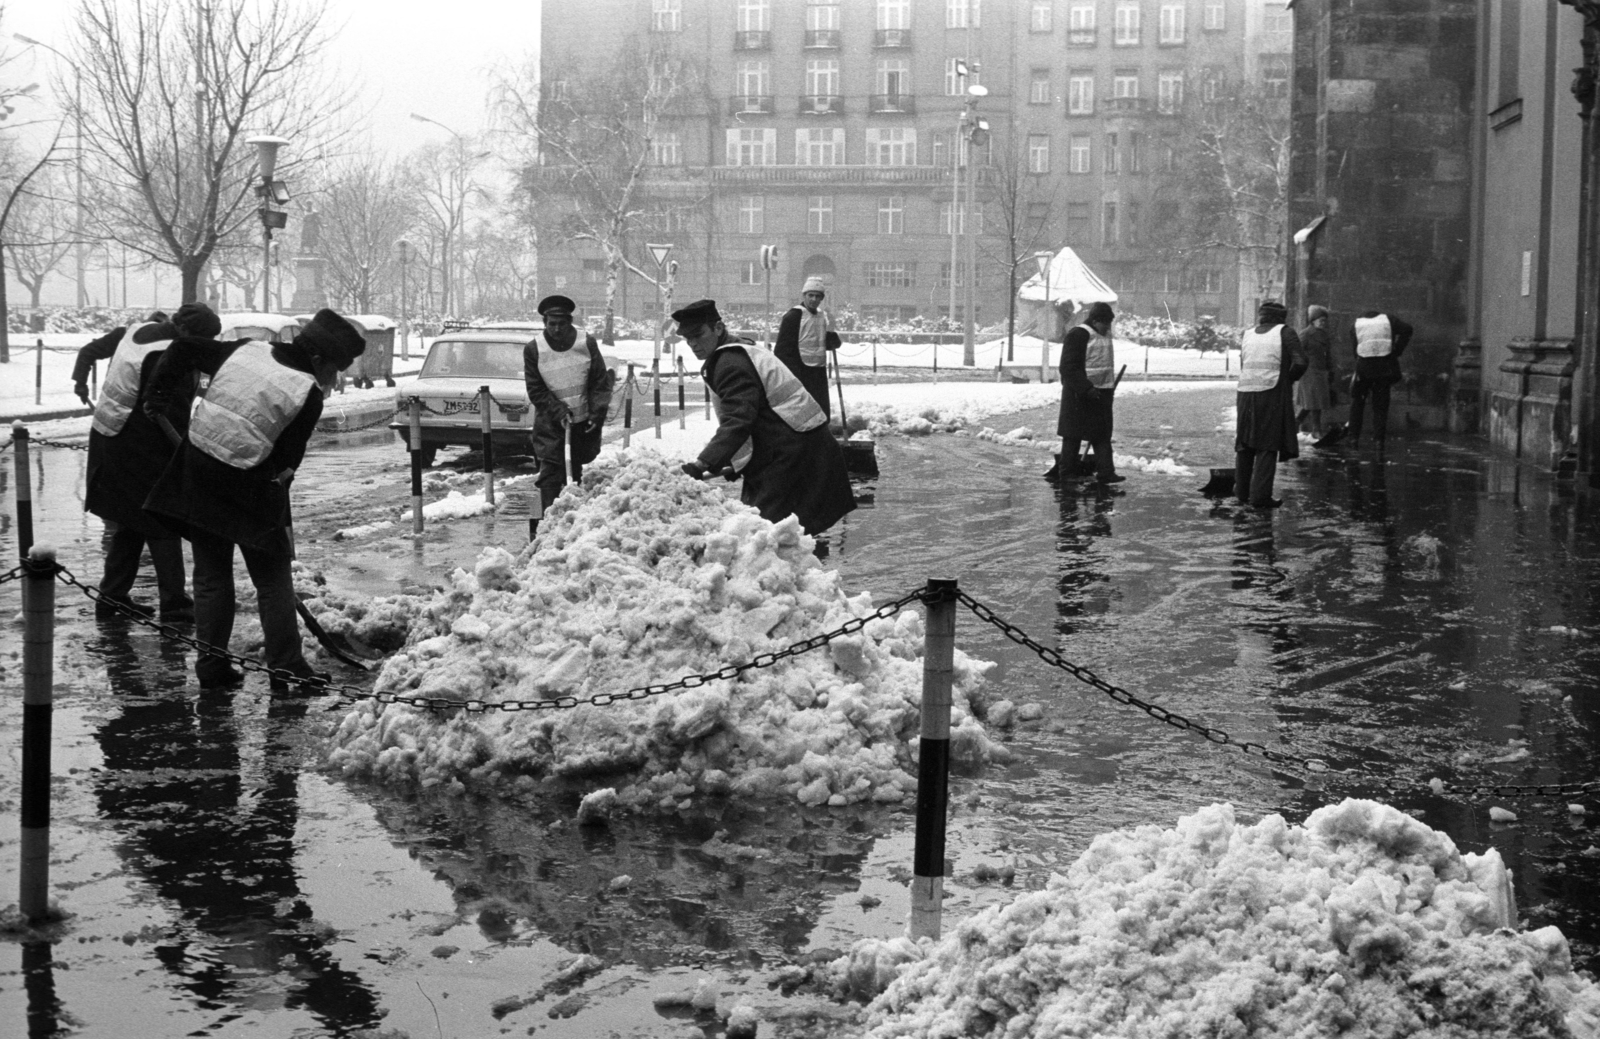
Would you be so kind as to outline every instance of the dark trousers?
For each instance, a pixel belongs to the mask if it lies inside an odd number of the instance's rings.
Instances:
[[[539,473],[535,483],[540,488],[542,508],[547,511],[567,482],[567,445],[565,440],[557,451],[539,455]],[[602,431],[598,429],[591,431],[576,426],[571,433],[571,451],[574,457],[592,459],[598,454],[602,438]],[[572,467],[573,480],[581,479],[583,463],[575,461]]]
[[[148,543],[158,588],[160,607],[164,610],[190,606],[181,542],[178,538],[148,538],[138,530],[107,520],[102,541],[105,557],[104,571],[100,586],[101,592],[118,599],[128,599],[137,575],[143,550]]]
[[[1247,449],[1237,449],[1236,454],[1235,481],[1235,493],[1238,499],[1258,506],[1267,504],[1271,501],[1279,452]]]
[[[306,675],[312,670],[302,654],[291,568],[291,554],[286,533],[280,550],[266,551],[242,545],[237,546],[257,593],[258,611],[263,632],[265,664]],[[196,535],[191,543],[194,557],[194,588],[197,640],[226,651],[231,637],[235,615],[234,542],[208,535]],[[196,673],[203,678],[229,666],[225,658],[203,652],[196,664]]]
[[[1347,431],[1352,440],[1358,440],[1362,434],[1365,407],[1369,393],[1372,401],[1374,439],[1380,444],[1384,442],[1387,429],[1392,380],[1365,380],[1357,376],[1352,383],[1350,415]]]
[[[1109,476],[1115,473],[1110,437],[1100,440],[1090,440],[1089,444],[1094,456],[1095,472],[1097,476]],[[1079,472],[1082,444],[1083,440],[1063,438],[1060,463],[1067,467],[1061,470],[1063,475],[1073,475]]]

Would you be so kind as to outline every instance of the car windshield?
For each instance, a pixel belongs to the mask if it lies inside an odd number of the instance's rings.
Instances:
[[[523,346],[521,342],[498,342],[439,340],[432,346],[420,374],[421,378],[436,377],[519,379],[524,377]]]

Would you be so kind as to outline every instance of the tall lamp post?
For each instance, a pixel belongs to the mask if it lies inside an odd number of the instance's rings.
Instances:
[[[287,213],[273,207],[288,203],[289,197],[284,181],[274,179],[278,150],[289,141],[281,137],[269,135],[258,135],[246,139],[245,143],[254,144],[258,152],[258,169],[261,180],[256,192],[262,201],[259,210],[263,227],[262,310],[270,310],[270,274],[272,263],[272,230],[286,228]]]
[[[989,141],[989,123],[976,115],[977,102],[988,93],[987,88],[979,84],[974,84],[966,88],[967,98],[962,116],[962,133],[967,146],[965,209],[961,214],[961,231],[966,241],[965,274],[966,288],[963,312],[963,365],[975,366],[975,327],[976,235],[975,231],[977,150]]]
[[[12,33],[13,38],[25,45],[39,47],[51,52],[73,69],[74,83],[74,122],[75,148],[74,157],[75,189],[75,209],[74,226],[76,295],[77,307],[87,307],[86,273],[87,269],[86,248],[84,237],[84,192],[83,133],[81,96],[82,75],[79,66],[53,46],[20,33]]]
[[[396,242],[400,272],[401,289],[400,308],[402,359],[409,360],[408,281],[408,275],[410,243],[403,238]]]
[[[444,282],[440,309],[449,310],[453,289],[457,308],[464,306],[460,295],[460,284],[451,267],[452,259],[450,240],[461,229],[464,222],[464,213],[466,190],[466,168],[468,157],[465,150],[467,138],[449,126],[437,120],[412,111],[409,117],[416,121],[431,124],[443,129],[454,138],[457,158],[455,170],[457,197],[450,200],[451,211],[450,216],[451,225],[441,246],[441,268]],[[469,158],[476,159],[487,157],[491,152],[483,151]]]

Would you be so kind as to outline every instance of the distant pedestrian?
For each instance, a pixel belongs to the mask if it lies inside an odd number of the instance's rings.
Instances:
[[[1328,309],[1319,305],[1311,305],[1307,312],[1308,323],[1299,338],[1307,360],[1307,368],[1304,374],[1294,385],[1294,401],[1296,412],[1296,425],[1319,439],[1323,434],[1322,414],[1331,407],[1330,380],[1331,340],[1327,330],[1329,319]]]
[[[1298,457],[1298,440],[1294,418],[1292,385],[1308,367],[1297,334],[1285,324],[1288,312],[1281,303],[1266,300],[1258,309],[1258,324],[1242,336],[1240,373],[1236,397],[1237,430],[1236,435],[1235,493],[1239,500],[1261,510],[1277,507],[1282,501],[1273,497],[1276,465],[1281,461]]]
[[[825,415],[832,418],[828,382],[828,351],[837,351],[841,339],[835,330],[831,313],[823,308],[825,285],[820,277],[813,276],[807,279],[804,285],[800,304],[788,310],[780,321],[774,353],[797,377],[821,407]]]
[[[337,376],[367,347],[362,333],[334,311],[319,310],[291,343],[268,343],[245,339],[225,343],[182,336],[171,345],[152,375],[144,407],[147,413],[163,411],[198,372],[212,376],[182,444],[147,498],[145,509],[189,539],[193,548],[197,640],[219,652],[201,650],[194,669],[203,690],[237,685],[243,678],[222,653],[228,651],[235,615],[234,557],[237,546],[255,588],[265,657],[273,693],[326,685],[329,675],[314,670],[303,656],[293,584],[289,489]]]
[[[797,377],[769,349],[729,333],[712,300],[700,300],[672,313],[680,334],[703,365],[701,375],[715,396],[718,429],[696,459],[683,465],[684,472],[697,479],[733,471],[744,480],[740,500],[756,508],[764,519],[775,522],[794,514],[807,534],[819,535],[856,507],[842,450],[828,429],[826,413]]]
[[[1111,448],[1116,368],[1111,328],[1116,317],[1110,303],[1093,303],[1083,322],[1065,332],[1059,370],[1062,388],[1057,432],[1062,438],[1062,449],[1055,464],[1044,476],[1051,480],[1085,478],[1092,474],[1101,485],[1120,482],[1126,478],[1115,471]],[[1083,443],[1088,442],[1096,456],[1093,471],[1084,468],[1078,454]]]
[[[181,334],[211,339],[221,330],[217,315],[202,303],[189,303],[180,308],[173,319],[141,323],[124,330],[110,358],[91,424],[85,492],[85,510],[103,519],[104,570],[95,615],[101,620],[153,615],[156,609],[134,602],[130,595],[144,550],[148,547],[157,585],[161,621],[180,624],[194,620],[193,601],[189,595],[181,540],[177,533],[143,510],[143,503],[177,448],[175,442],[141,407],[149,379],[171,342]],[[194,386],[190,384],[174,395],[162,415],[180,437],[188,425]],[[97,340],[80,351],[80,365],[85,354],[102,341]]]
[[[540,301],[537,307],[546,327],[524,346],[525,382],[534,413],[532,443],[539,470],[537,481],[544,509],[551,506],[567,482],[567,441],[570,428],[573,474],[580,475],[582,466],[597,458],[616,374],[607,367],[594,335],[577,330],[571,319],[577,305],[565,295],[551,295]],[[530,521],[530,537],[537,531]]]
[[[1350,446],[1359,447],[1364,425],[1366,400],[1371,396],[1373,416],[1373,440],[1381,451],[1385,444],[1392,387],[1403,378],[1399,362],[1413,335],[1413,326],[1391,314],[1370,310],[1356,319],[1349,338],[1356,355],[1354,378],[1351,387],[1350,419],[1347,430]]]

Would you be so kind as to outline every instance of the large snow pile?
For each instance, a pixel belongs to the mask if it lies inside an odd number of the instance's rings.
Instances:
[[[472,572],[456,571],[450,587],[424,606],[407,644],[381,671],[375,690],[454,700],[517,701],[614,693],[719,670],[829,630],[874,611],[870,594],[849,597],[813,556],[814,543],[792,518],[771,524],[712,484],[692,480],[654,452],[625,452],[587,468],[580,485],[568,488],[547,513],[536,544],[517,558],[499,548],[485,549]],[[810,652],[725,680],[611,705],[535,711],[431,712],[400,704],[360,703],[341,721],[330,760],[343,771],[390,781],[432,783],[575,780],[580,787],[615,787],[623,806],[670,805],[696,794],[784,795],[808,804],[901,800],[915,792],[913,768],[921,696],[923,624],[914,607]],[[980,685],[989,666],[955,652],[952,757],[969,768],[1006,754],[984,734]]]
[[[1237,825],[1230,805],[1214,805],[1180,820],[1173,830],[1151,826],[1099,836],[1065,875],[1007,905],[976,913],[899,973],[867,1010],[870,1037],[1028,1036],[1032,1039],[1075,1037],[1284,1036],[1306,1037],[1589,1036],[1600,1034],[1600,987],[1573,972],[1566,940],[1555,927],[1517,933],[1509,876],[1497,852],[1461,855],[1449,837],[1391,807],[1370,801],[1348,800],[1314,812],[1300,828],[1273,814],[1252,825]],[[835,966],[856,987],[906,958],[907,950],[880,942]]]

